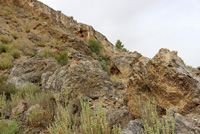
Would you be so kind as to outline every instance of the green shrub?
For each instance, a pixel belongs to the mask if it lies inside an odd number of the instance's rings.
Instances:
[[[2,58],[6,58],[10,60],[11,61],[15,60],[14,59],[14,57],[9,53],[2,53],[0,56]]]
[[[12,37],[15,39],[19,38],[18,37],[18,33],[16,31],[12,31],[14,32],[11,32]]]
[[[12,49],[10,53],[15,59],[20,57],[21,53],[21,51],[17,49],[13,49],[13,51]]]
[[[126,52],[128,52],[128,51],[125,47],[124,49],[124,44],[121,44],[123,43],[119,40],[118,39],[115,45],[117,48],[122,50]]]
[[[0,58],[0,69],[2,70],[11,68],[13,66],[13,62],[8,58]]]
[[[45,47],[45,42],[43,40],[39,41],[37,41],[33,40],[33,43],[40,47]]]
[[[1,75],[0,78],[0,85],[5,84],[8,78],[8,76],[6,75]]]
[[[9,46],[3,43],[0,43],[0,54],[3,53],[5,53],[10,49]]]
[[[33,96],[38,92],[40,91],[40,87],[38,85],[31,83],[27,83],[23,85],[22,84],[22,88],[21,86],[18,92],[18,95],[22,97],[22,98],[26,98],[24,97],[28,95],[33,95]]]
[[[114,45],[119,49],[123,49],[124,46],[120,40],[117,40],[116,44]]]
[[[90,40],[92,39],[88,40],[88,43],[92,52],[96,52],[94,53],[99,54],[101,49],[102,49],[102,45],[101,42],[94,40]]]
[[[54,45],[53,43],[54,47],[59,46],[63,44],[64,43],[60,40],[55,39],[54,41]]]
[[[7,99],[11,99],[11,94],[17,93],[15,92],[17,91],[15,85],[13,84],[0,83],[0,95],[5,94],[5,95]]]
[[[7,35],[0,35],[0,41],[6,44],[11,43],[13,40],[13,38]]]
[[[53,119],[53,115],[50,111],[49,113],[48,110],[41,108],[37,109],[39,108],[34,108],[30,113],[28,117],[28,122],[29,126],[33,128],[40,127],[46,128],[52,121]]]
[[[106,61],[102,61],[100,62],[101,66],[106,73],[110,76],[110,71],[108,63]]]
[[[59,54],[55,56],[55,58],[58,64],[65,65],[68,63],[68,52],[66,51],[64,51]]]
[[[41,51],[43,52],[39,52],[37,55],[41,58],[48,58],[53,57],[54,54],[53,49],[49,48],[51,47],[46,47]]]
[[[0,118],[2,115],[3,117],[7,109],[7,106],[5,93],[1,94],[0,95]]]
[[[28,23],[26,23],[24,27],[26,33],[29,33],[31,30],[31,25]]]
[[[19,129],[18,122],[14,120],[12,121],[7,122],[6,120],[1,120],[0,123],[0,134],[18,134],[19,133]]]
[[[189,71],[195,73],[196,71],[196,69],[191,66],[188,65],[186,66]]]
[[[14,40],[10,45],[12,49],[18,49],[22,50],[26,47],[25,46],[21,44],[16,40]]]
[[[26,55],[31,56],[31,57],[35,55],[35,53],[31,50],[27,48],[25,48],[24,52]]]
[[[142,124],[144,128],[145,129],[142,129],[140,133],[138,131],[138,134],[161,134],[159,133],[168,134],[174,134],[175,132],[174,133],[175,122],[173,117],[171,117],[170,112],[171,111],[167,110],[166,109],[167,117],[166,119],[159,119],[159,117],[157,111],[156,105],[153,104],[149,101],[147,101],[144,106],[141,107],[140,115],[141,117]],[[153,102],[154,104],[154,101]]]
[[[119,79],[116,75],[112,75],[111,78],[110,78],[112,83],[116,83]]]
[[[107,72],[108,75],[110,75],[110,69],[109,62],[107,58],[107,55],[100,55],[98,58],[99,61],[101,66],[105,72]]]
[[[55,118],[55,123],[51,125],[47,128],[50,133],[53,134],[71,134],[75,133],[88,134],[120,134],[121,132],[121,128],[116,126],[113,126],[113,130],[109,125],[109,121],[106,118],[106,113],[103,109],[102,106],[100,106],[93,112],[94,111],[90,108],[89,103],[82,100],[81,103],[81,105],[82,109],[80,114],[80,118],[76,115],[72,114],[70,110],[72,108],[70,104],[68,105],[59,112]]]

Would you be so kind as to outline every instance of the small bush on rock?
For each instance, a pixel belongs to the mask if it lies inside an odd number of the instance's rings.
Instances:
[[[115,45],[117,48],[122,50],[126,52],[128,52],[128,51],[125,47],[124,49],[124,44],[121,44],[123,43],[119,40],[118,39]]]
[[[101,66],[106,73],[110,76],[110,69],[109,62],[107,58],[107,55],[101,55],[98,57],[99,63],[100,61]]]
[[[13,65],[12,61],[8,58],[1,58],[0,61],[0,69],[2,70],[11,68]]]
[[[17,49],[12,49],[14,50],[11,50],[10,54],[16,59],[20,57],[21,53],[22,52]]]
[[[38,53],[38,56],[41,58],[48,58],[53,57],[54,53],[53,55],[53,49],[52,49],[49,47],[45,47],[42,51]]]
[[[25,54],[32,57],[33,56],[35,55],[34,51],[30,50],[31,49],[26,48],[24,51]]]
[[[13,40],[13,38],[7,35],[0,35],[0,41],[7,44],[12,42]]]
[[[9,46],[3,43],[0,43],[0,54],[3,53],[5,53],[10,49]]]
[[[66,51],[64,51],[59,54],[55,56],[55,58],[58,64],[65,65],[67,65],[68,61],[68,52]]]
[[[102,45],[101,42],[94,40],[90,40],[92,39],[88,40],[88,43],[90,47],[91,51],[97,54],[99,54],[101,49],[102,49]]]

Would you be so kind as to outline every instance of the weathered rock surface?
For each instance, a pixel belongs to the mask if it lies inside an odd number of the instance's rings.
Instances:
[[[172,51],[172,52],[166,49],[161,49],[156,55],[153,59],[143,61],[140,57],[137,62],[133,65],[133,71],[128,87],[128,105],[131,110],[132,114],[136,117],[138,117],[138,113],[139,103],[138,96],[141,96],[145,100],[152,100],[154,97],[156,102],[162,113],[162,109],[173,107],[178,108],[181,113],[186,113],[192,108],[199,104],[200,104],[200,79],[195,76],[188,71],[183,61],[177,56],[177,52]]]
[[[125,127],[123,128],[125,129],[123,129],[121,134],[139,134],[137,133],[142,131],[141,130],[143,127],[140,119],[138,119],[130,121],[128,125]]]
[[[142,55],[136,52],[132,52],[134,53],[128,54],[129,53],[122,55],[116,55],[112,56],[110,60],[111,60],[111,68],[110,66],[111,70],[110,68],[112,74],[122,74],[122,75],[127,77],[128,76],[131,74],[132,74],[133,69],[131,68],[133,68],[132,65],[134,62],[138,62],[137,61]],[[117,67],[117,71],[116,69]]]
[[[82,54],[90,56],[92,55],[92,53],[90,49],[88,44],[82,39],[81,38],[77,38],[76,36],[69,34],[64,34],[59,38],[62,38],[63,42],[67,42],[63,45],[70,48],[72,48]]]
[[[185,117],[178,113],[175,113],[174,117],[175,119],[176,124],[175,126],[175,130],[176,134],[199,134],[200,132],[200,127],[196,126],[196,125],[185,118]]]
[[[59,68],[54,72],[50,71],[42,75],[42,85],[44,89],[51,89],[58,90],[68,88],[70,88],[84,94],[89,97],[94,98],[98,98],[103,96],[110,91],[113,91],[113,88],[109,78],[106,73],[102,69],[100,65],[97,61],[75,61],[70,65]]]
[[[110,126],[112,126],[116,124],[120,124],[122,128],[126,126],[129,122],[130,120],[134,119],[130,112],[129,111],[126,107],[122,107],[122,108],[115,109],[108,112],[107,115],[110,119]]]
[[[53,72],[51,71],[44,73],[43,74],[41,78],[42,78],[42,85],[43,89],[54,90],[59,90],[68,88],[73,90],[74,91],[78,94],[80,94],[91,99],[91,103],[94,104],[99,101],[103,103],[104,108],[105,108],[109,111],[111,110],[118,109],[125,105],[125,94],[120,93],[122,92],[117,92],[110,80],[109,76],[107,74],[102,68],[98,61],[94,60],[90,60],[92,61],[75,61],[73,62],[69,65],[58,68]],[[122,116],[115,116],[116,119],[128,114],[128,110],[121,110],[123,111],[117,113],[123,113]]]
[[[27,103],[24,101],[20,101],[16,107],[12,109],[12,113],[11,116],[14,117],[18,117],[16,118],[23,116],[24,113],[27,109]]]
[[[14,66],[9,77],[8,83],[12,83],[19,87],[28,82],[33,82],[31,83],[40,82],[42,74],[48,71],[52,71],[56,70],[57,65],[58,66],[55,61],[39,59],[35,58],[32,58],[24,62],[18,64]]]

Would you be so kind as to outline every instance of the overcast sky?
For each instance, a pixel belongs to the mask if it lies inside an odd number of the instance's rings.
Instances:
[[[160,48],[169,48],[167,49],[178,51],[178,55],[182,58],[187,65],[191,65],[194,67],[200,66],[200,0],[39,0],[48,5],[54,9],[61,11],[68,16],[73,16],[76,21],[80,22],[85,23],[94,27],[94,29],[100,32],[107,37],[109,41],[115,44],[116,40],[119,39],[123,42],[126,48],[131,51],[138,51],[143,55],[147,57],[151,58],[158,52]]]

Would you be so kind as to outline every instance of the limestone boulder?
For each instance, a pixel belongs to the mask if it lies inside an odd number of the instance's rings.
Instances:
[[[138,134],[140,132],[141,134],[141,129],[143,128],[142,123],[140,119],[135,119],[137,120],[133,120],[128,123],[128,125],[124,127],[121,134]]]
[[[134,116],[137,117],[139,116],[138,109],[140,108],[138,96],[142,97],[144,101],[149,100],[153,100],[154,97],[159,110],[160,110],[160,113],[164,112],[166,108],[177,107],[181,113],[187,113],[192,108],[199,104],[200,104],[200,80],[193,74],[188,71],[182,59],[177,56],[177,52],[173,51],[172,52],[166,49],[162,49],[151,59],[146,59],[142,57],[133,65],[132,75],[128,87],[127,96],[128,96],[127,100],[128,100],[127,104],[131,111]]]
[[[55,72],[49,71],[45,73],[42,74],[42,87],[45,89],[61,90],[62,89],[68,88],[72,89],[89,97],[94,98],[98,98],[108,94],[108,92],[114,91],[112,85],[108,76],[106,72],[104,72],[98,61],[92,60],[94,61],[75,61],[69,65],[56,69]]]
[[[142,55],[136,52],[132,52],[134,53],[128,54],[129,53],[122,55],[117,55],[111,56],[110,60],[111,62],[111,68],[110,66],[111,70],[110,68],[112,74],[122,74],[124,76],[129,76],[132,72],[133,68],[132,70],[132,63],[136,62]]]
[[[175,113],[174,117],[175,119],[175,130],[176,134],[199,134],[200,132],[200,128],[193,123],[186,119],[185,117],[178,113]]]
[[[26,83],[29,82],[36,83],[41,81],[41,78],[42,74],[48,71],[52,71],[56,70],[57,66],[58,66],[55,61],[46,59],[45,60],[36,58],[32,58],[28,60],[21,63],[16,64],[13,68],[9,77],[8,82],[9,83],[15,84],[17,87],[21,86]]]

